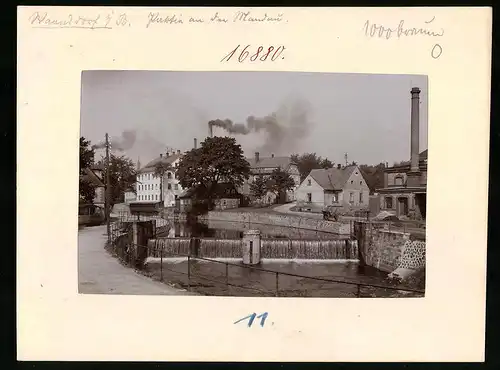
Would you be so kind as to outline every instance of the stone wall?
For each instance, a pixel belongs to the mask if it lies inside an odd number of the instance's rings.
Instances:
[[[409,233],[398,231],[375,228],[371,223],[366,222],[354,221],[354,234],[358,242],[359,259],[361,264],[374,267],[382,271],[391,273],[398,269],[417,270],[425,267],[425,251],[426,245],[425,241],[417,240],[412,240]]]
[[[274,225],[278,226],[295,228],[313,230],[342,235],[351,235],[351,225],[348,223],[335,222],[303,217],[292,215],[283,215],[260,212],[226,212],[210,211],[207,215],[201,216],[199,220],[218,221],[233,222]]]

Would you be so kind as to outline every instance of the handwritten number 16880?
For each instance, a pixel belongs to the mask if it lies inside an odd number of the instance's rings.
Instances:
[[[265,61],[269,58],[272,62],[279,58],[284,59],[284,56],[281,55],[285,49],[284,45],[276,48],[273,46],[268,47],[265,51],[263,46],[259,46],[256,50],[254,49],[252,50],[250,45],[245,46],[244,48],[240,50],[241,45],[238,45],[221,60],[221,62],[228,62],[232,59],[235,54],[237,55],[237,61],[241,63],[248,59],[253,62],[258,60]],[[238,49],[241,51],[237,54]]]

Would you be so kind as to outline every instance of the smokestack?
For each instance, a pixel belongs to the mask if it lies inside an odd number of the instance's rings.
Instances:
[[[198,139],[194,138],[194,149],[197,149],[197,140]]]
[[[255,152],[255,161],[256,163],[259,162],[259,152]]]
[[[209,137],[212,138],[213,136],[213,130],[212,125],[209,121],[208,125],[209,133]]]
[[[413,87],[411,91],[411,165],[410,172],[419,172],[419,105],[420,101],[419,99],[419,95],[421,91],[418,87]]]

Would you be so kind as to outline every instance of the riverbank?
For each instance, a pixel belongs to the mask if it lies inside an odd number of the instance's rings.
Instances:
[[[214,221],[235,222],[253,224],[265,224],[283,227],[303,229],[313,230],[317,231],[346,236],[351,234],[351,227],[350,223],[327,221],[320,219],[303,217],[291,214],[285,214],[274,211],[268,212],[264,211],[258,212],[251,211],[250,209],[243,210],[242,208],[223,211],[210,211],[206,214],[198,217],[200,221]]]

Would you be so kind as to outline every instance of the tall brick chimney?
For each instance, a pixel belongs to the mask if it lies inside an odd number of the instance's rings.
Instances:
[[[418,186],[420,183],[419,154],[419,113],[420,97],[419,97],[421,90],[417,87],[413,87],[411,91],[411,146],[410,171],[408,174],[407,186]]]
[[[420,102],[419,95],[421,91],[418,87],[414,87],[411,91],[411,172],[419,172],[419,104]]]
[[[259,152],[255,152],[255,161],[256,163],[259,162]]]
[[[194,149],[197,149],[197,140],[198,139],[194,138]]]

